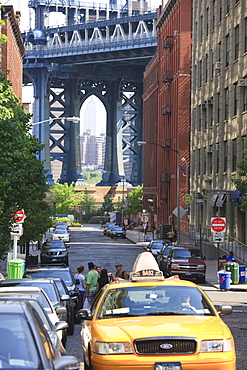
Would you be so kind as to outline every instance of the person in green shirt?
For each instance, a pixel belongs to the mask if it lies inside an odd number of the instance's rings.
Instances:
[[[88,264],[88,268],[89,270],[85,277],[84,283],[85,293],[85,300],[87,297],[88,302],[90,305],[91,306],[94,300],[95,296],[97,292],[97,283],[99,276],[98,272],[95,270],[95,266],[93,262],[89,262]]]

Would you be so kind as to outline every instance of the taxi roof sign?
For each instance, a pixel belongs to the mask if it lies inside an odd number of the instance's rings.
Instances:
[[[164,280],[164,278],[163,274],[160,270],[156,260],[155,259],[153,255],[149,252],[143,252],[137,256],[136,260],[134,263],[132,271],[130,275],[130,280],[134,281],[149,280]]]

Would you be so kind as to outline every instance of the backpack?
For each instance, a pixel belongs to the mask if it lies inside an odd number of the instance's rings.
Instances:
[[[129,276],[127,272],[123,271],[122,272],[120,277],[123,279],[124,279],[124,274],[126,273],[127,274],[127,278],[128,280]]]

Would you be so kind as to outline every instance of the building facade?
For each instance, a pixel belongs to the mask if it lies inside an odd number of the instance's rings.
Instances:
[[[171,224],[177,229],[177,218],[173,213],[180,203],[184,210],[186,206],[183,201],[183,196],[189,191],[183,169],[185,164],[189,167],[190,111],[191,56],[192,32],[191,28],[192,20],[192,0],[169,0],[160,11],[157,22],[158,45],[156,58],[147,66],[144,77],[144,140],[148,143],[144,148],[144,200],[151,205],[151,212],[155,213],[156,226]],[[152,114],[156,108],[157,114]]]
[[[191,170],[190,174],[191,182],[191,192],[194,198],[191,208],[191,221],[199,230],[199,225],[210,226],[211,218],[217,216],[226,217],[227,229],[227,234],[245,243],[247,238],[245,213],[240,211],[238,206],[239,194],[231,179],[238,176],[237,161],[241,161],[244,147],[243,141],[247,133],[247,9],[245,0],[210,1],[202,0],[194,1],[193,12],[192,78],[191,95],[192,102],[191,109]]]
[[[5,5],[1,12],[1,18],[5,23],[1,28],[1,33],[7,36],[7,42],[1,45],[1,71],[5,74],[7,74],[7,78],[12,82],[12,87],[15,94],[21,99],[22,95],[22,67],[23,59],[25,56],[25,51],[23,43],[19,26],[20,24],[20,12],[14,12],[13,6]]]

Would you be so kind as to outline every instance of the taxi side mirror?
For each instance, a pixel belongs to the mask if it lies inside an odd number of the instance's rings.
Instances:
[[[232,313],[232,306],[222,305],[223,306],[219,305],[218,305],[216,306],[215,306],[220,316],[228,315]]]
[[[92,320],[92,316],[90,315],[89,314],[88,310],[81,309],[77,311],[76,315],[78,319],[85,320]]]

